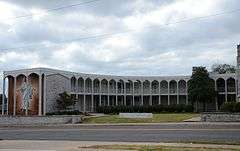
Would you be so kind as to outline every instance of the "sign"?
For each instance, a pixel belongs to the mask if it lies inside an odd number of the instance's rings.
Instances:
[[[152,118],[153,116],[153,114],[151,113],[119,113],[119,118]]]

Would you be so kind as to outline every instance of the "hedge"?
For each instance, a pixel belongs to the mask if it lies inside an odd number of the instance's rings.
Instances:
[[[73,110],[75,111],[60,111],[48,113],[45,114],[47,115],[82,115],[83,113],[77,110]]]
[[[124,112],[131,113],[133,112],[138,113],[166,113],[164,112],[171,113],[178,113],[189,112],[193,112],[193,106],[191,105],[156,105],[154,106],[101,106],[96,108],[96,110],[98,113],[111,114],[117,114],[121,112],[124,113]]]
[[[224,103],[221,107],[220,110],[224,112],[240,112],[240,102],[228,102]]]

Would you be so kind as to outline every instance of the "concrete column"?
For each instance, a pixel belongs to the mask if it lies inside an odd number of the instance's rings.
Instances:
[[[126,82],[124,80],[124,104],[126,107]]]
[[[160,80],[159,82],[159,101],[158,103],[160,106],[161,102],[161,95],[160,84]]]
[[[186,80],[186,103],[188,106],[188,82]]]
[[[109,89],[109,80],[107,83],[107,90],[108,88],[107,97],[107,106],[110,106],[110,102]]]
[[[236,98],[236,102],[238,102],[238,82],[236,78],[235,81],[235,88]]]
[[[3,92],[2,103],[2,115],[4,115],[5,105],[5,77],[3,75],[3,90],[2,88]]]
[[[215,97],[215,98],[216,111],[218,111],[218,104],[217,97]],[[215,88],[216,93],[217,91],[217,84],[216,80],[214,80]]]
[[[170,82],[168,81],[167,80],[168,84],[168,105],[170,105]]]
[[[86,112],[86,79],[84,79],[84,96],[83,107],[83,111]]]
[[[177,81],[177,104],[179,104],[179,81]]]
[[[135,106],[135,96],[134,98],[135,94],[134,82],[135,83],[133,80],[133,97],[132,95],[133,99],[133,106]]]
[[[115,103],[117,107],[118,105],[118,84],[116,80],[116,90],[115,88],[116,92],[116,103]]]
[[[94,95],[93,94],[94,90],[93,85],[93,80],[92,82],[92,86],[91,87],[92,91],[91,96],[91,111],[94,112],[94,97],[93,99]]]
[[[42,114],[42,77],[43,76],[39,75],[39,101],[38,114],[40,117]]]
[[[143,86],[143,82],[141,82],[141,104],[143,107],[143,92],[144,94]]]
[[[101,81],[100,79],[99,88],[100,86],[99,91],[99,106],[102,106],[101,97]]]
[[[14,93],[13,91],[14,95],[13,97],[14,97],[13,111],[13,115],[16,115],[16,79],[18,78],[14,77]]]
[[[44,75],[43,81],[44,79],[43,84],[43,107],[44,105],[43,110],[43,115],[46,115],[46,75]]]
[[[227,80],[223,79],[225,80],[225,102],[227,102],[228,101],[227,96]]]
[[[149,101],[150,105],[151,107],[152,105],[152,85],[150,81],[150,103]]]

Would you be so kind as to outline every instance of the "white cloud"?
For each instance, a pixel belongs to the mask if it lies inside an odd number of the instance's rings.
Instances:
[[[67,5],[66,1],[61,2],[57,1],[25,1],[11,0],[7,1],[0,1],[0,48],[9,48],[27,45],[33,46],[20,49],[4,50],[0,49],[0,71],[42,66],[81,72],[124,75],[164,75],[191,74],[191,66],[202,65],[209,66],[213,63],[220,62],[235,64],[236,46],[240,37],[240,31],[239,13],[228,14],[197,21],[173,25],[162,28],[143,28],[146,26],[151,26],[160,25],[177,21],[186,18],[190,18],[208,15],[230,10],[238,9],[239,0],[161,0],[157,1],[153,0],[145,0],[127,1],[123,0],[115,1],[107,0],[88,6],[77,7],[56,12],[45,12],[45,10],[55,6]],[[130,29],[136,29],[136,31],[104,37],[84,39],[84,37],[90,37],[95,35],[111,33],[118,33]],[[32,13],[37,15],[27,18],[4,20],[6,19]],[[71,41],[71,39],[79,39],[75,41]]]

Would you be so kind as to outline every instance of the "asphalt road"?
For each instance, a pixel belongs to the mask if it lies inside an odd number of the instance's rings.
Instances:
[[[133,142],[180,142],[209,141],[240,142],[240,124],[232,123],[215,123],[209,124],[175,123],[169,124],[164,124],[142,125],[76,125],[54,126],[32,127],[0,127],[0,139],[5,140],[64,140],[87,141],[100,141]]]

